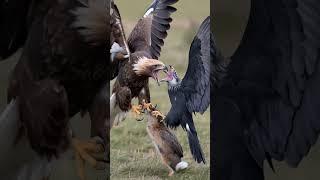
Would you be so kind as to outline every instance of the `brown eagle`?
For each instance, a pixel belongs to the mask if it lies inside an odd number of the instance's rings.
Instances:
[[[133,111],[138,113],[137,106],[132,107],[131,100],[137,96],[139,100],[139,104],[142,104],[142,99],[150,103],[150,94],[148,84],[149,77],[151,77],[158,82],[158,72],[164,69],[165,65],[161,61],[157,60],[160,55],[161,48],[164,44],[163,40],[167,37],[167,32],[170,28],[170,24],[172,21],[171,14],[177,10],[171,6],[179,0],[155,0],[147,10],[143,17],[138,22],[132,31],[127,42],[129,47],[130,53],[129,59],[120,63],[120,67],[118,75],[112,91],[112,96],[110,97],[111,123],[117,124],[125,118],[126,112],[132,109]]]
[[[8,103],[18,109],[20,118],[19,122],[20,126],[17,135],[17,141],[26,137],[33,150],[41,157],[49,160],[60,155],[70,146],[75,149],[76,157],[82,162],[86,161],[95,168],[103,168],[108,160],[109,124],[108,120],[109,112],[109,79],[109,62],[106,50],[110,49],[109,37],[110,23],[109,12],[110,0],[105,0],[12,0],[0,2],[1,45],[0,50],[0,57],[7,57],[20,47],[24,46],[22,54],[12,73],[8,90]],[[83,141],[70,136],[69,119],[79,112],[89,112],[91,123],[91,133],[92,139],[88,141]],[[92,152],[106,154],[104,159],[99,160],[95,158]],[[84,172],[79,172],[80,177],[84,179]]]

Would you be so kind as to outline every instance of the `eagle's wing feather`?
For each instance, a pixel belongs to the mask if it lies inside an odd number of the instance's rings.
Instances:
[[[208,108],[210,101],[210,48],[210,43],[214,41],[210,41],[210,17],[207,17],[201,25],[196,36],[195,36],[190,48],[189,55],[189,62],[187,70],[185,75],[182,81],[182,91],[184,92],[186,99],[186,104],[189,112],[198,112],[202,113]]]
[[[140,51],[147,51],[153,59],[158,59],[161,51],[161,46],[163,46],[164,42],[163,40],[167,37],[167,32],[170,28],[170,24],[172,21],[170,15],[177,10],[174,7],[170,6],[174,4],[179,0],[155,0],[148,9],[145,15],[138,22],[132,31],[128,39],[129,48],[131,52]]]

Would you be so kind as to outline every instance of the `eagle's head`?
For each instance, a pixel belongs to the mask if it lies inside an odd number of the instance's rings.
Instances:
[[[166,76],[163,80],[162,78],[160,82],[167,82],[169,86],[177,86],[179,84],[180,80],[180,78],[178,76],[176,71],[173,66],[169,65],[169,67],[166,67],[164,70],[165,74],[166,72]]]
[[[149,59],[145,57],[141,57],[143,58],[139,58],[133,65],[133,71],[139,76],[144,76],[151,77],[155,80],[157,81],[158,85],[159,85],[158,73],[162,70],[164,70],[166,67],[164,63],[158,60],[154,59]]]

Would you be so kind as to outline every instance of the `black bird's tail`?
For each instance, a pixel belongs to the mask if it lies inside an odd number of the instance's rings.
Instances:
[[[188,137],[189,147],[194,158],[197,163],[199,163],[203,162],[204,164],[206,163],[205,160],[204,154],[201,147],[194,124],[192,118],[191,121],[190,121],[184,125],[181,124],[184,129],[186,130]]]

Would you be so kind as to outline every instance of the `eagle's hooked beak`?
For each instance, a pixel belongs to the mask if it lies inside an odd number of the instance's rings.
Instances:
[[[157,81],[158,86],[160,86],[159,77],[158,79],[158,74],[160,71],[165,69],[167,67],[164,65],[158,65],[157,68],[154,69],[152,73],[152,78]]]
[[[171,70],[172,66],[170,64],[168,69],[167,65],[163,70],[163,71],[166,75],[167,76],[159,81],[161,82],[167,82],[171,80],[172,80],[172,75]]]

